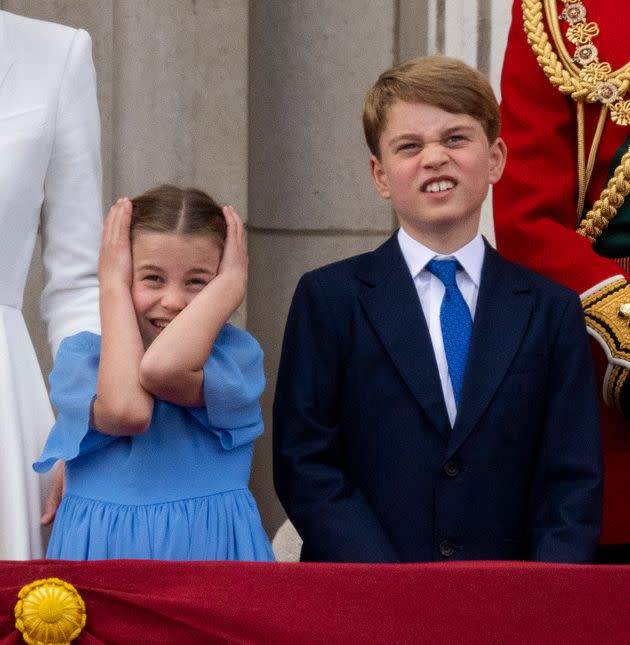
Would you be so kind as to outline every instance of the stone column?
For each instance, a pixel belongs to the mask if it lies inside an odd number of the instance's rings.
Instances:
[[[267,432],[257,445],[252,487],[264,510],[266,527],[272,535],[285,516],[278,502],[267,498],[272,487],[271,458],[271,408],[283,330],[292,294],[300,276],[306,271],[329,262],[375,248],[392,232],[393,222],[390,206],[377,197],[369,176],[369,153],[363,139],[361,116],[364,94],[380,73],[394,61],[396,42],[396,1],[333,0],[303,1],[270,0],[250,4],[249,166],[249,220],[250,286],[248,296],[248,327],[260,341],[266,353],[267,388],[263,400]]]
[[[199,186],[221,201],[233,203],[243,216],[247,217],[247,141],[248,3],[244,0],[178,0],[105,0],[99,3],[72,0],[0,0],[0,8],[23,15],[86,29],[92,37],[102,126],[103,194],[104,214],[117,196],[137,194],[158,183],[167,182]],[[51,362],[44,326],[40,319],[38,302],[43,280],[37,245],[25,296],[24,311],[44,374],[50,372]],[[243,309],[236,318],[238,323],[245,323]]]

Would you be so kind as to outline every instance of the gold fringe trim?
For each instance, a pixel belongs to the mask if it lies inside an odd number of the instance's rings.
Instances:
[[[614,260],[624,273],[630,273],[630,257],[625,257],[621,258],[614,258]]]
[[[621,410],[621,392],[629,374],[629,370],[618,365],[615,365],[612,369],[607,385],[607,402],[609,406]]]

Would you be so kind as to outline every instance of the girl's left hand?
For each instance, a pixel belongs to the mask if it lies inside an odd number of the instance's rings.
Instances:
[[[238,299],[237,307],[245,297],[248,277],[248,260],[247,247],[243,222],[232,206],[226,206],[222,208],[227,226],[227,233],[222,258],[219,266],[218,275],[231,279],[235,295]]]

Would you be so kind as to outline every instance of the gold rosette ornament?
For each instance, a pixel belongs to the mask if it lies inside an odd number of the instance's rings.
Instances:
[[[46,645],[50,644],[69,645],[71,641],[77,638],[84,627],[86,622],[86,612],[85,603],[75,588],[70,584],[57,578],[48,578],[34,581],[21,589],[18,595],[19,599],[15,606],[16,628],[22,633],[24,641],[30,645]]]

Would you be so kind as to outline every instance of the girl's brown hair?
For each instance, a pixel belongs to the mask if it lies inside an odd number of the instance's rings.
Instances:
[[[139,231],[186,234],[207,235],[214,237],[221,248],[223,248],[227,231],[225,219],[221,208],[212,198],[203,191],[193,188],[180,188],[176,186],[165,184],[152,189],[132,199],[131,238]]]

